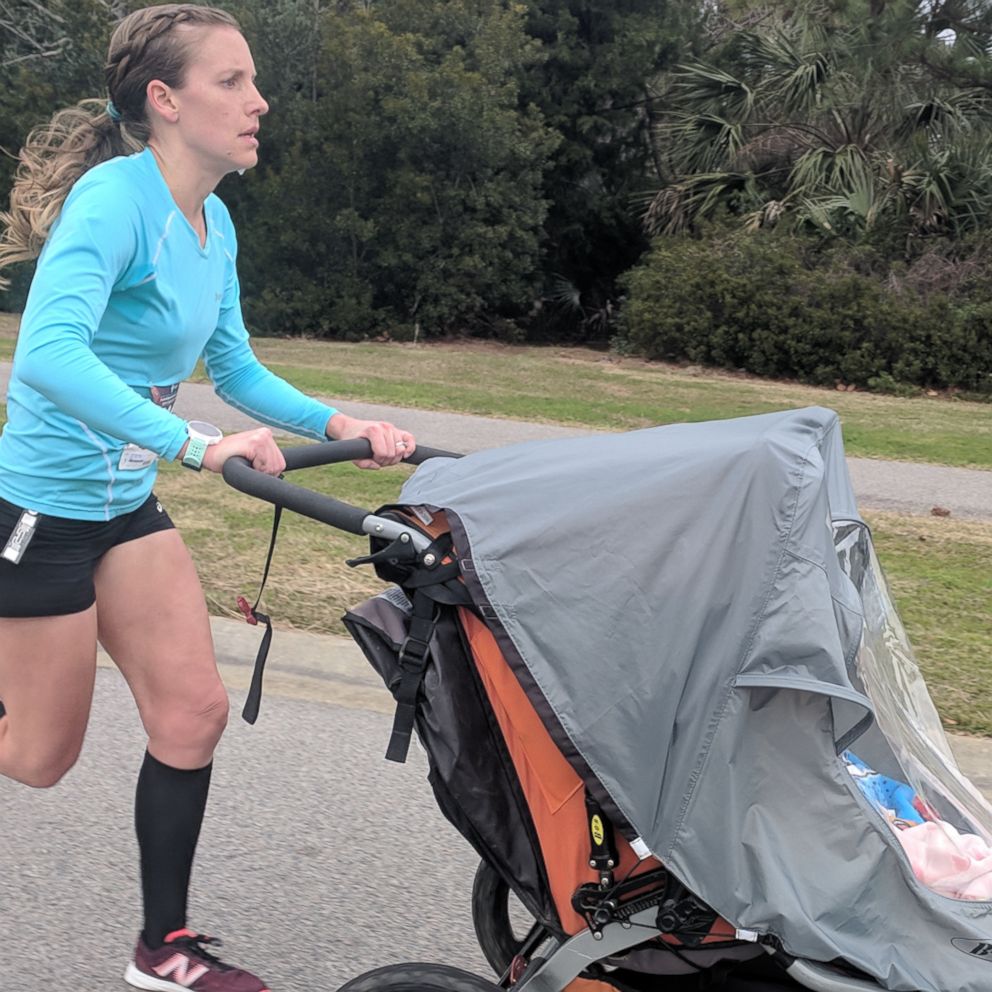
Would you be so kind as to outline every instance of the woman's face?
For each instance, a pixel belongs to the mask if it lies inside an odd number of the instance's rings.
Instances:
[[[215,26],[198,29],[183,87],[171,91],[178,113],[176,124],[178,137],[209,176],[219,179],[230,172],[250,168],[257,164],[259,118],[268,111],[268,105],[255,86],[255,67],[248,45],[243,36],[233,27]]]

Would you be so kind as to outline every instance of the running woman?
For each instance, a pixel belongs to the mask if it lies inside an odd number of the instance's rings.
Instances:
[[[264,368],[251,351],[239,301],[235,233],[227,209],[212,191],[225,175],[257,164],[260,120],[269,108],[256,87],[253,57],[236,21],[224,11],[188,4],[169,4],[140,9],[121,20],[111,37],[106,72],[109,102],[87,101],[59,113],[27,137],[7,212],[0,216],[0,267],[38,256],[20,331],[8,391],[8,418],[0,443],[0,774],[34,787],[52,787],[73,766],[80,752],[92,700],[98,640],[120,668],[134,696],[148,739],[134,799],[145,920],[124,978],[137,989],[183,992],[263,992],[266,984],[246,970],[224,964],[208,949],[213,940],[187,926],[189,876],[207,799],[214,751],[228,719],[229,701],[215,664],[206,603],[188,551],[153,489],[158,458],[175,459],[191,469],[219,472],[227,457],[242,456],[260,471],[277,476],[286,465],[268,427],[226,435],[210,424],[186,421],[171,411],[177,390],[201,356],[218,395],[267,424],[316,439],[368,437],[373,453],[364,468],[392,464],[414,451],[414,437],[388,423],[358,420],[309,398]]]

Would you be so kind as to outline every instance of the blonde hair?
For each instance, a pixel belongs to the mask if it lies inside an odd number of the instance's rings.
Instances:
[[[177,88],[182,86],[195,42],[193,32],[173,30],[180,27],[228,26],[240,30],[237,20],[225,11],[193,4],[165,4],[139,9],[119,21],[110,40],[105,75],[109,102],[91,98],[57,112],[48,122],[31,130],[21,150],[10,197],[10,209],[0,213],[0,270],[13,263],[37,257],[71,187],[85,171],[109,158],[142,150],[151,135],[146,110],[146,88],[153,79]],[[0,276],[0,289],[9,283]]]

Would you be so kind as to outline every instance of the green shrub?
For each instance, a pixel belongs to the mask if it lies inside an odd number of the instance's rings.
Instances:
[[[901,283],[862,252],[818,251],[816,244],[799,236],[774,233],[728,234],[717,231],[701,238],[675,237],[657,239],[641,264],[625,276],[627,298],[616,348],[658,360],[685,361],[823,385],[839,382],[890,391],[901,386],[966,389],[971,392],[992,394],[992,286],[971,286],[967,296],[940,291],[924,294]]]

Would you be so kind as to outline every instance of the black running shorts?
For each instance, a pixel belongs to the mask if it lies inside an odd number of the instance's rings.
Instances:
[[[113,547],[152,533],[173,528],[173,522],[153,493],[144,504],[135,510],[108,521],[91,521],[40,515],[33,535],[17,564],[0,557],[0,617],[36,617],[65,615],[83,611],[95,602],[94,570],[101,557]],[[5,547],[23,512],[20,508],[0,498],[0,551]]]

